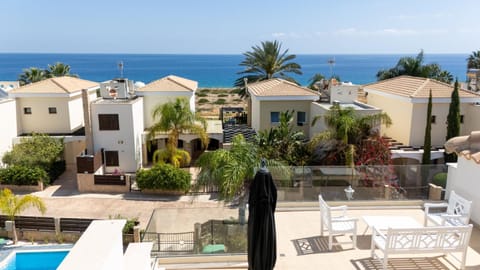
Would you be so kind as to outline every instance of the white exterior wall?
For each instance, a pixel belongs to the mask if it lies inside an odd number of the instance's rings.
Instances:
[[[123,253],[122,232],[123,227],[126,222],[125,220],[96,220],[93,221],[75,244],[57,269],[62,270],[82,270],[86,269],[107,270],[115,269],[120,270],[125,270],[125,265]]]
[[[328,129],[325,123],[323,116],[328,113],[329,109],[321,104],[316,102],[312,102],[310,106],[310,111],[311,119],[308,120],[310,125],[315,117],[320,116],[320,118],[316,121],[315,125],[310,127],[310,131],[309,135],[311,139],[312,138],[319,133],[324,131]],[[378,114],[382,112],[380,109],[372,107],[362,103],[356,102],[355,101],[354,105],[362,105],[366,109],[356,109],[355,112],[358,115],[364,116],[369,115]],[[371,127],[374,129],[382,129],[379,125],[378,127]]]
[[[94,148],[94,152],[100,151],[102,148],[106,151],[118,151],[119,159],[119,167],[106,167],[105,172],[112,173],[116,169],[125,172],[134,172],[139,168],[142,159],[141,140],[141,135],[144,129],[143,122],[143,98],[138,98],[128,103],[92,103],[92,125]],[[119,130],[99,130],[98,114],[119,114]]]
[[[449,164],[448,169],[448,174],[446,190],[447,197],[453,189],[457,194],[467,199],[472,201],[471,220],[480,226],[480,195],[477,190],[480,190],[480,164],[475,163],[473,160],[467,160],[464,156],[459,156],[457,164]]]
[[[143,102],[142,98],[137,98],[141,100],[133,104],[132,109],[132,115],[133,131],[134,142],[133,140],[134,148],[134,154],[135,170],[142,167],[142,154],[143,156],[142,149],[142,134],[144,130],[144,120],[142,117],[144,111],[143,106]],[[128,159],[132,157],[126,156],[124,157]]]
[[[73,97],[21,97],[17,98],[17,112],[19,120],[19,133],[30,133],[34,132],[41,133],[71,133],[84,126],[83,115],[83,109],[81,97],[82,96],[78,95]],[[54,107],[58,110],[56,114],[50,114],[48,110],[49,107]],[[24,107],[30,107],[32,111],[32,114],[24,114]]]
[[[254,130],[259,131],[260,129],[260,102],[255,96],[251,95],[251,126]]]
[[[462,104],[461,108],[461,112],[464,116],[464,124],[461,125],[461,134],[469,135],[472,131],[476,131],[480,130],[480,105],[470,104]]]
[[[20,128],[20,133],[30,133],[34,132],[41,133],[69,133],[73,131],[70,129],[69,108],[68,103],[70,99],[65,97],[53,98],[34,97],[32,98],[17,98],[17,112],[19,116]],[[48,107],[56,107],[58,113],[54,114],[49,114]],[[30,107],[32,112],[31,114],[24,114],[24,108]]]
[[[403,99],[392,96],[385,96],[378,94],[374,92],[368,91],[367,104],[379,108],[384,112],[388,114],[392,120],[392,125],[389,127],[382,127],[382,135],[386,135],[391,137],[396,140],[406,145],[410,145],[411,141],[411,127],[413,119],[417,119],[412,115],[413,108],[412,104],[407,98]],[[423,133],[425,129],[425,126],[423,126]]]
[[[311,118],[309,122],[310,126],[315,116],[319,116],[321,117],[321,118],[316,121],[315,125],[311,126],[310,129],[309,137],[310,139],[316,136],[317,134],[322,132],[328,129],[329,128],[325,125],[324,118],[322,117],[321,116],[325,115],[328,111],[326,108],[315,102],[312,102],[310,108],[310,112]]]
[[[154,122],[152,115],[153,110],[157,106],[174,100],[179,97],[183,97],[189,99],[190,108],[192,112],[195,112],[195,97],[193,92],[143,92],[137,91],[136,94],[141,97],[143,97],[143,106],[144,110],[143,115],[145,128],[151,127]]]
[[[13,144],[12,139],[17,136],[17,116],[14,112],[16,111],[16,104],[15,100],[11,99],[0,99],[0,114],[2,118],[1,123],[2,127],[2,131],[0,133],[0,165],[2,164],[1,159],[3,157],[4,153],[11,150]]]
[[[68,105],[69,121],[69,125],[71,130],[76,130],[80,128],[84,127],[84,119],[83,106],[83,102],[81,98],[74,98],[69,101]]]
[[[358,90],[359,86],[357,85],[339,85],[335,86],[330,87],[330,100],[333,101],[338,101],[341,103],[353,103],[358,97]]]

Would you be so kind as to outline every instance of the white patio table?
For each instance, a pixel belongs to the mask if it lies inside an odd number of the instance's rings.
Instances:
[[[415,220],[415,219],[409,216],[362,216],[363,221],[367,224],[367,227],[363,233],[364,235],[369,228],[375,227],[380,230],[386,230],[389,228],[420,228],[424,226]]]

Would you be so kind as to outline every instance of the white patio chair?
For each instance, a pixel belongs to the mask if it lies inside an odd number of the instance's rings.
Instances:
[[[425,210],[424,211],[425,217],[424,221],[424,225],[427,226],[428,225],[428,221],[432,222],[435,226],[454,226],[465,225],[469,224],[470,217],[471,211],[471,206],[472,202],[458,195],[455,191],[451,191],[448,201],[448,203],[425,203],[424,206]],[[431,212],[432,209],[438,209],[441,208],[446,208],[446,210],[441,212]]]
[[[332,251],[333,240],[333,236],[341,234],[350,233],[352,234],[352,248],[356,248],[357,232],[357,218],[350,218],[346,216],[347,207],[346,205],[335,207],[331,207],[323,200],[322,195],[319,195],[319,200],[321,216],[321,234],[323,237],[324,231],[328,231],[328,249]],[[344,244],[339,242],[335,245]],[[333,215],[336,211],[337,215]]]

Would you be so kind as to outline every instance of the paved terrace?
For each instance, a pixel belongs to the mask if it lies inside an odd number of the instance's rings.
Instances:
[[[305,270],[312,269],[380,269],[380,263],[370,258],[370,230],[363,234],[366,228],[365,223],[360,218],[365,215],[407,215],[416,219],[419,223],[423,223],[423,212],[420,206],[390,208],[380,207],[368,208],[364,206],[354,207],[349,211],[349,215],[360,219],[359,223],[357,249],[351,249],[351,244],[346,244],[335,248],[330,253],[327,249],[327,237],[320,237],[320,216],[317,203],[313,202],[308,204],[293,204],[279,203],[276,214],[277,230],[278,255],[276,270],[297,269]],[[146,227],[148,221],[154,209],[159,208],[213,208],[223,208],[224,204],[213,199],[206,195],[194,197],[184,196],[176,198],[170,198],[154,196],[145,196],[137,194],[79,194],[72,179],[72,175],[67,173],[54,185],[49,187],[44,191],[35,193],[44,199],[48,208],[46,216],[63,217],[106,218],[113,215],[120,214],[126,217],[138,217],[142,227]],[[458,263],[451,255],[443,256],[439,254],[412,254],[407,256],[394,255],[390,262],[390,269],[403,269],[440,270],[457,269]],[[471,238],[467,258],[467,270],[480,269],[480,229],[475,227]],[[246,269],[245,263],[231,263],[228,269]],[[226,264],[214,264],[206,267],[212,269],[226,269]],[[167,265],[167,269],[182,269],[185,265]],[[36,211],[30,209],[24,214],[29,215],[39,215]],[[188,264],[189,269],[200,268],[194,264]],[[338,240],[351,240],[341,236]],[[178,224],[182,224],[183,220],[177,219]],[[160,263],[166,262],[160,258]]]

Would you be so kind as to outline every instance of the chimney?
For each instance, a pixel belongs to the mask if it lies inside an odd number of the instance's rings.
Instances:
[[[84,120],[84,124],[86,143],[86,150],[88,155],[93,155],[93,136],[92,132],[91,119],[90,114],[91,116],[90,104],[88,90],[86,89],[82,89],[82,100],[83,104]]]

